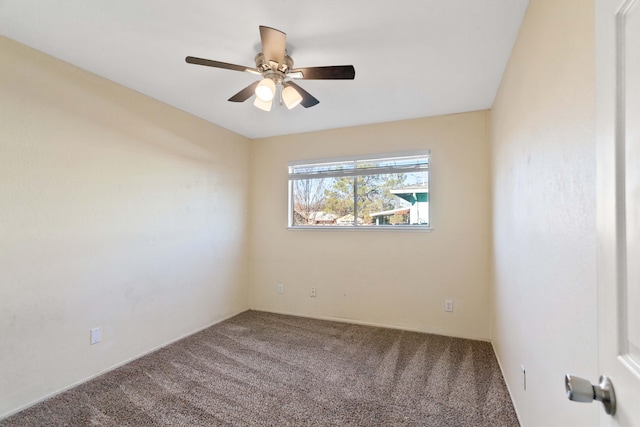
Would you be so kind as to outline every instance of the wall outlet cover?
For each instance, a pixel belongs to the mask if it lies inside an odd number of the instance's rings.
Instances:
[[[93,345],[101,342],[101,329],[102,328],[99,327],[91,329],[90,334],[90,344]]]
[[[445,299],[445,308],[444,308],[446,312],[453,312],[453,302],[451,299],[447,299],[446,301]]]

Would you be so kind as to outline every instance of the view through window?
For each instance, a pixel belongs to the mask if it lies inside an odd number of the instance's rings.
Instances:
[[[289,164],[289,227],[403,227],[412,226],[429,227],[429,152],[423,152],[418,154],[376,157],[372,156],[316,162],[297,162]]]

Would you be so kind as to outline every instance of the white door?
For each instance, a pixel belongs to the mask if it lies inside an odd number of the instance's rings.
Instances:
[[[617,410],[613,417],[601,411],[600,425],[605,426],[640,426],[640,0],[596,0],[596,120],[597,142],[597,232],[598,238],[599,372],[611,378],[617,402]]]

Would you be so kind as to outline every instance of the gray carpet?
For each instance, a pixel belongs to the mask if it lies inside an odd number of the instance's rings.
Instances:
[[[248,311],[126,365],[1,421],[3,427],[26,426],[440,426],[517,426],[518,422],[490,343],[433,335]]]

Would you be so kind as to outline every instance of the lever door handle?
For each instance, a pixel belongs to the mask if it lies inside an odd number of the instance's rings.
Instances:
[[[614,389],[610,379],[604,375],[600,377],[599,384],[593,386],[588,380],[572,375],[567,374],[565,377],[565,387],[568,399],[577,402],[591,402],[597,400],[603,403],[606,413],[610,415],[614,415],[616,410],[616,402]]]

